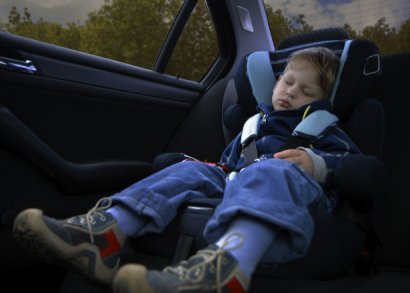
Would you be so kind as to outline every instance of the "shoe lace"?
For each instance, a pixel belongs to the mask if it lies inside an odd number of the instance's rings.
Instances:
[[[89,210],[85,216],[87,226],[90,237],[90,238],[91,243],[94,243],[94,239],[93,235],[92,226],[96,221],[95,220],[95,216],[97,216],[104,221],[105,217],[105,216],[100,212],[105,210],[111,206],[112,202],[111,198],[107,197],[105,197],[98,200],[94,207]]]
[[[207,266],[209,265],[211,270],[215,269],[216,280],[215,280],[217,292],[222,293],[221,275],[223,259],[222,255],[226,250],[234,250],[240,247],[243,242],[243,237],[241,233],[233,232],[226,236],[221,246],[216,249],[217,250],[207,249],[199,250],[195,255],[188,259],[188,261],[182,261],[178,266],[174,267],[167,267],[162,271],[173,273],[179,276],[180,279],[188,282],[189,283],[196,283],[200,282],[204,278]],[[202,258],[198,263],[188,267],[190,262],[191,262],[198,258]],[[236,241],[239,238],[239,242],[231,246],[232,242]],[[213,264],[216,258],[216,268]],[[229,249],[225,248],[229,246]]]

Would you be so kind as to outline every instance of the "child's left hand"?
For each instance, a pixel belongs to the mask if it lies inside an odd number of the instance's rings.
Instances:
[[[310,156],[306,151],[299,149],[288,149],[274,154],[274,158],[283,159],[296,164],[305,170],[309,175],[313,176],[313,162]]]

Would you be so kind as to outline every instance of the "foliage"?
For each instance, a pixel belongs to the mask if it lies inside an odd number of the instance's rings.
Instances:
[[[16,7],[12,7],[8,18],[8,22],[0,25],[0,29],[12,33],[105,57],[146,68],[152,68],[174,19],[182,5],[183,0],[106,0],[101,8],[89,14],[84,24],[71,22],[64,25],[54,22],[50,22],[41,18],[34,23],[27,8],[20,14]],[[181,76],[188,79],[199,80],[206,72],[218,54],[218,44],[212,21],[204,1],[199,1],[173,53],[166,72],[170,74]],[[349,24],[345,24],[344,28],[352,39],[372,39],[378,46],[382,54],[406,51],[410,51],[410,20],[406,21],[398,31],[387,24],[385,18],[381,18],[372,26],[367,26],[360,32],[356,32]],[[285,16],[281,10],[273,11],[272,7],[266,5],[266,12],[273,40],[276,45],[285,38],[296,33],[312,31],[313,27],[307,23],[303,14],[293,17]]]
[[[218,54],[218,43],[213,23],[208,11],[205,1],[199,1],[192,14],[183,32],[171,57],[171,59],[167,67],[166,72],[172,75],[184,77],[185,79],[198,80],[206,73]],[[187,68],[191,69],[188,72]]]
[[[302,13],[295,18],[289,18],[284,15],[280,9],[273,11],[272,7],[267,5],[266,10],[268,21],[270,28],[272,37],[274,44],[278,44],[284,39],[292,35],[299,33],[311,31],[314,28],[307,24],[305,20],[305,17]]]
[[[35,39],[71,48],[78,48],[80,43],[80,29],[78,25],[74,23],[69,23],[64,27],[60,24],[53,22],[48,22],[41,18],[36,22],[33,22],[27,8],[24,8],[23,16],[17,11],[16,7],[12,7],[8,19],[8,23],[0,25],[0,28],[11,33],[32,38]]]
[[[87,19],[84,25],[81,29],[81,40],[79,50],[88,52],[120,61],[141,66],[147,68],[151,68],[170,28],[171,22],[181,5],[182,0],[105,0],[105,2],[99,10],[89,14]]]
[[[374,41],[378,46],[381,54],[386,54],[406,51],[410,51],[410,20],[408,20],[403,24],[398,32],[387,24],[384,17],[378,20],[374,26],[368,26],[364,28],[362,32],[356,32],[348,23],[344,24],[343,28],[348,34],[351,39],[365,39]],[[282,11],[280,10],[273,11],[271,7],[268,5],[266,10],[272,36],[274,43],[279,44],[281,40],[289,36],[302,32],[312,31],[313,29],[305,20],[304,15],[300,15],[296,18],[291,19],[283,15]]]

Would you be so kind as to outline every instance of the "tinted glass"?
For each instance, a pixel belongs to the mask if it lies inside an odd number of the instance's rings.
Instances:
[[[179,40],[166,70],[166,72],[172,75],[179,76],[186,79],[199,80],[203,77],[214,62],[218,54],[218,46],[216,34],[210,14],[205,1],[199,1],[192,14]]]
[[[362,38],[374,41],[379,47],[381,54],[385,54],[406,51],[410,51],[410,3],[406,0],[339,0],[335,1],[325,0],[290,1],[282,0],[264,0],[266,10],[273,39],[276,45],[286,37],[300,32],[327,27],[343,27],[348,33],[351,38],[358,39]]]
[[[5,0],[0,2],[0,29],[19,35],[108,58],[146,68],[152,69],[154,65],[160,50],[175,18],[185,0],[35,0],[28,2],[24,0]],[[183,77],[187,79],[200,80],[212,65],[218,53],[215,31],[205,1],[199,1],[177,45],[166,73]]]

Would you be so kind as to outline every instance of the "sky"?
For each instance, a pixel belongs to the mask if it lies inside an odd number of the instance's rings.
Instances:
[[[104,2],[104,0],[0,0],[0,23],[7,22],[9,13],[12,7],[16,6],[22,15],[24,7],[28,7],[32,20],[35,21],[42,17],[48,21],[58,22],[64,24],[68,22],[72,22],[83,21],[87,18],[87,14],[92,11],[98,10]]]
[[[287,15],[293,15],[304,14],[308,23],[315,28],[330,26],[329,24],[342,25],[348,22],[356,31],[360,31],[366,26],[375,24],[377,20],[384,16],[390,26],[398,29],[403,22],[410,18],[410,1],[406,0],[263,0],[271,5],[275,9],[281,9]],[[24,7],[28,7],[33,21],[37,20],[41,17],[48,21],[54,21],[64,24],[68,22],[83,22],[86,18],[89,12],[97,10],[104,2],[104,0],[0,0],[0,23],[7,22],[7,17],[12,6],[16,6],[21,14]]]

